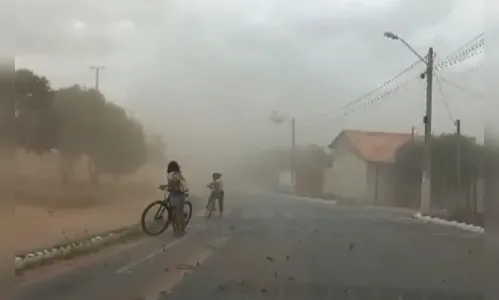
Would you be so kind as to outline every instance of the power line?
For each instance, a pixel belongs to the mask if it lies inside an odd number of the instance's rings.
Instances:
[[[322,120],[325,121],[335,122],[360,110],[370,106],[381,101],[382,100],[395,93],[412,83],[421,78],[417,76],[411,79],[404,82],[400,84],[394,88],[386,91],[382,94],[372,99],[365,103],[361,106],[351,109],[345,112],[336,114],[331,118],[326,119],[328,120]],[[310,127],[308,126],[304,127],[299,128],[301,129]]]
[[[309,117],[304,120],[316,119],[330,116],[338,111],[346,109],[362,101],[371,96],[393,82],[398,79],[403,75],[413,69],[417,66],[423,62],[418,60],[399,73],[367,93],[366,93],[352,101],[349,102],[337,108],[332,112],[322,113]]]
[[[459,63],[463,62],[476,56],[483,53],[484,43],[485,43],[483,33],[477,36],[473,39],[464,45],[460,47],[451,54],[447,56],[444,60],[436,64],[435,70],[441,70],[452,66]]]
[[[475,36],[470,40],[463,45],[459,47],[453,51],[449,54],[445,56],[444,60],[446,60],[454,56],[474,43],[476,43],[477,40],[484,38],[484,32],[481,33]]]
[[[453,73],[453,74],[461,76],[461,75],[470,74],[474,73],[482,68],[483,68],[484,64],[482,60],[480,63],[473,67],[465,70],[454,72]]]
[[[471,89],[458,84],[443,77],[440,77],[442,81],[462,91],[463,92],[475,97],[484,98],[485,96],[485,95],[479,92],[475,91]]]
[[[442,84],[440,78],[437,74],[435,74],[436,80],[437,78],[437,83],[439,90],[440,93],[449,118],[454,125],[456,122],[456,120],[453,115],[448,102],[447,101],[446,96],[443,90]]]

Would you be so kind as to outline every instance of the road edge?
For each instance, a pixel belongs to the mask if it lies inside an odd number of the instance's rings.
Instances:
[[[137,239],[148,236],[142,232],[141,224],[132,224],[86,237],[76,240],[54,245],[50,247],[36,250],[20,254],[15,254],[14,259],[14,272],[16,276],[22,275],[23,272],[39,267],[52,264],[58,261],[65,260],[69,260],[76,257],[95,252],[115,244]],[[190,196],[193,204],[201,198],[194,196]],[[193,216],[195,211],[193,207]]]
[[[469,224],[457,222],[458,221],[450,221],[443,219],[424,215],[419,212],[415,214],[412,217],[418,220],[430,223],[447,226],[458,228],[464,230],[483,234],[486,230],[482,227]]]
[[[100,250],[101,249],[117,243],[140,238],[146,235],[142,233],[139,223],[134,225],[128,226],[120,228],[91,237],[68,243],[21,255],[14,256],[15,275],[19,275],[28,270],[54,263],[61,260],[68,260],[73,258],[79,256]]]

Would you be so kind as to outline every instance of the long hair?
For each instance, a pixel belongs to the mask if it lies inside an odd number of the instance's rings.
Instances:
[[[180,172],[180,168],[179,164],[175,161],[170,161],[167,167],[167,173],[176,172]]]

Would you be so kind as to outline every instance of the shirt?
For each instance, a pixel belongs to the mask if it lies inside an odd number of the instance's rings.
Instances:
[[[220,192],[223,191],[223,183],[221,179],[216,179],[218,180],[215,180],[210,183],[210,187],[216,192]]]
[[[176,192],[183,193],[187,191],[188,190],[187,183],[185,179],[182,174],[183,173],[177,172],[171,172],[167,174],[167,188],[169,192]]]

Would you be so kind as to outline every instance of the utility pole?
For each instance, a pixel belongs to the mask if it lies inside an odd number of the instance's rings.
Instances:
[[[461,120],[457,119],[455,123],[456,127],[456,131],[457,147],[456,157],[457,161],[456,160],[457,166],[457,186],[459,193],[461,190],[462,180],[461,178],[462,174],[461,151]]]
[[[291,158],[291,182],[293,190],[293,193],[295,193],[296,173],[296,124],[294,116],[291,120],[292,141]]]
[[[421,197],[421,214],[429,214],[431,211],[432,190],[431,183],[431,154],[432,150],[431,143],[432,121],[432,100],[433,80],[434,58],[434,52],[432,47],[430,47],[428,52],[427,59],[426,80],[427,80],[426,103],[426,114],[424,118],[425,130],[425,134],[424,138],[425,146],[423,168],[422,174]]]
[[[98,92],[99,91],[100,75],[100,71],[106,68],[103,66],[91,66],[90,68],[94,70],[95,72],[95,88]]]

